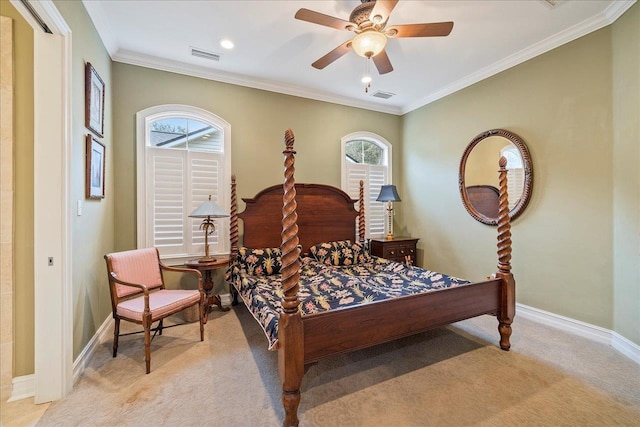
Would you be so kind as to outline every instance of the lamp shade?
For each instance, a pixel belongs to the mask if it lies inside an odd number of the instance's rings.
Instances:
[[[386,46],[387,38],[384,34],[374,30],[369,30],[359,33],[352,41],[352,48],[360,56],[368,58],[375,56],[383,50]]]
[[[210,217],[217,218],[230,217],[221,207],[211,200],[211,195],[209,195],[209,199],[204,202],[189,215],[189,217],[194,218],[205,218]]]
[[[383,202],[397,202],[401,201],[399,196],[395,185],[382,185],[380,192],[376,200]]]

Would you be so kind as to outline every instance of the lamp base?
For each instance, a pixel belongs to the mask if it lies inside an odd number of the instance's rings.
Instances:
[[[207,257],[204,257],[197,259],[197,262],[200,263],[209,263],[217,261],[217,259],[211,256]]]

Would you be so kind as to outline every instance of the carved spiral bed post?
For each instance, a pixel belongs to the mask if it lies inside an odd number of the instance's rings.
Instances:
[[[296,192],[294,174],[295,152],[293,148],[295,138],[292,130],[288,129],[285,133],[285,140],[286,148],[283,152],[285,159],[284,184],[283,188],[282,251],[282,286],[285,296],[282,305],[284,312],[280,315],[278,323],[278,359],[280,378],[282,385],[282,400],[285,412],[284,426],[289,427],[298,425],[297,411],[300,400],[300,387],[304,371],[303,327],[299,305],[298,295],[300,267],[300,251],[298,247],[299,241],[298,237]]]
[[[511,230],[507,186],[507,171],[506,167],[507,161],[505,157],[501,157],[499,161],[499,201],[498,224],[498,270],[496,277],[502,279],[503,283],[500,308],[498,315],[499,324],[498,328],[501,337],[500,342],[500,347],[504,350],[509,350],[510,346],[510,337],[512,332],[511,325],[515,315],[515,281],[511,271]]]
[[[230,264],[232,265],[236,263],[238,254],[238,244],[239,240],[238,225],[237,207],[236,184],[236,178],[235,174],[232,174],[231,181],[231,196],[230,219]],[[232,295],[232,305],[238,305],[238,294],[234,286],[230,284],[230,291]]]
[[[364,244],[365,240],[365,219],[364,196],[364,181],[360,179],[359,184],[359,213],[358,232],[359,234],[358,239],[360,244]]]

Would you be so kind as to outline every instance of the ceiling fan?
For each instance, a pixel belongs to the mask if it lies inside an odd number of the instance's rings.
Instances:
[[[319,59],[312,64],[314,68],[323,69],[353,49],[358,55],[372,59],[379,73],[384,74],[391,72],[393,68],[385,49],[387,38],[448,36],[454,26],[452,21],[447,22],[395,25],[385,28],[391,12],[399,0],[361,0],[362,4],[355,7],[350,16],[348,21],[303,8],[297,11],[295,18],[301,20],[342,30],[352,31],[357,35],[351,40],[347,41]]]

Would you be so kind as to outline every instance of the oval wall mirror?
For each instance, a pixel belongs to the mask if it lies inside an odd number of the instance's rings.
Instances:
[[[498,184],[498,161],[503,155],[507,160],[507,189],[511,220],[517,218],[523,211],[529,202],[532,193],[533,179],[532,160],[526,145],[522,139],[514,133],[501,129],[494,129],[482,133],[475,137],[466,148],[461,160],[459,171],[459,186],[463,204],[472,217],[481,222],[488,225],[497,225],[499,189]]]

